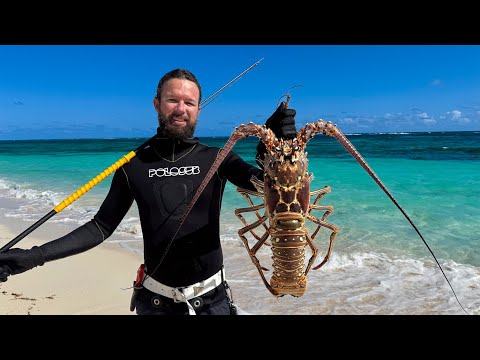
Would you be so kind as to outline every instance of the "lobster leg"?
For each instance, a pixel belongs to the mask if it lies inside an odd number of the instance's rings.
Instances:
[[[249,225],[242,215],[242,213],[246,212],[250,212],[254,211],[258,218],[258,221],[262,219],[261,215],[256,211],[265,207],[264,203],[260,205],[254,206],[246,208],[240,208],[235,210],[235,214],[242,222],[247,228]],[[251,228],[250,233],[256,238],[254,239],[260,240],[260,238]],[[268,228],[267,225],[266,226],[265,221],[261,221],[267,231]]]
[[[325,212],[320,220],[323,221],[331,214],[334,210],[333,206],[327,206],[311,205],[310,210],[316,210],[325,211]],[[316,229],[312,235],[312,239],[314,239],[322,226],[320,225],[318,225]]]
[[[317,205],[317,204],[325,195],[331,191],[331,187],[329,186],[325,186],[324,188],[314,191],[313,191],[309,194],[312,196],[317,194],[316,198],[312,204],[310,204],[308,214],[311,215],[312,210],[326,210],[321,219],[323,222],[334,210],[333,206],[325,206]],[[314,233],[312,234],[312,238],[315,238],[319,230],[320,230],[321,226],[318,226]]]
[[[243,195],[246,194],[261,197],[262,197],[265,195],[261,192],[257,192],[242,188],[237,188],[237,191]],[[253,176],[251,182],[254,183]],[[262,184],[263,187],[263,182],[261,182]]]
[[[326,194],[331,192],[331,187],[327,185],[324,188],[310,192],[310,196],[312,196],[317,195],[317,196],[313,203],[311,204],[316,205]]]
[[[252,249],[249,248],[248,239],[243,235],[258,226],[262,223],[266,221],[267,217],[265,216],[258,221],[239,230],[239,235],[246,248],[251,259],[253,263],[256,267],[266,288],[273,294],[275,295],[275,293],[271,286],[268,282],[264,275],[264,271],[268,271],[268,269],[262,266],[261,266],[260,262],[256,256],[256,253],[261,246],[263,245],[270,235],[268,231],[264,233],[261,239],[256,243]]]
[[[312,255],[310,258],[305,270],[304,274],[305,278],[306,276],[314,262],[318,254],[318,249],[313,242],[313,238],[309,235],[307,230],[305,228],[305,234],[307,243],[310,247],[312,251]]]
[[[312,210],[326,210],[325,215],[324,213],[321,220],[325,220],[329,214],[330,215],[333,211],[333,206],[329,205],[317,205],[320,200],[331,191],[330,185],[329,187],[328,185],[324,187],[324,188],[310,192],[310,196],[317,195],[314,202],[310,205],[308,212],[311,216]],[[316,237],[312,234],[312,238]]]
[[[323,266],[329,259],[330,257],[334,241],[338,233],[338,229],[336,225],[326,222],[315,217],[309,214],[307,214],[307,218],[313,222],[323,227],[325,227],[331,230],[333,232],[330,236],[329,245],[326,256],[324,258],[320,264],[314,267],[313,266],[313,270],[316,270]],[[313,241],[313,236],[312,239]]]
[[[318,210],[322,211],[325,210],[325,212],[321,219],[321,220],[325,220],[334,210],[334,207],[331,205],[311,205],[310,207],[310,211],[314,210]],[[314,237],[313,234],[312,237]]]
[[[244,224],[246,226],[248,225],[244,218],[240,215],[243,212],[255,211],[255,213],[258,219],[262,218],[261,217],[257,210],[259,210],[266,207],[264,201],[263,203],[259,205],[255,205],[252,200],[250,196],[251,195],[257,196],[259,197],[263,197],[263,194],[245,189],[241,188],[237,188],[237,191],[249,202],[250,206],[251,207],[245,208],[243,208],[235,210],[235,213],[240,219]],[[268,227],[264,222],[263,225],[266,231],[268,231]],[[255,237],[258,241],[259,239],[252,230],[252,233]]]
[[[251,179],[252,184],[253,184],[258,191],[259,192],[251,192],[251,191],[246,189],[242,189],[242,190],[251,194],[254,195],[262,197],[264,196],[264,182],[258,179],[254,176],[252,176]]]

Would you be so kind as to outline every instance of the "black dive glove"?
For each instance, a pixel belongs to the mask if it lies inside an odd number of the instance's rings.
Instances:
[[[42,250],[37,246],[33,246],[30,250],[18,249],[19,248],[10,249],[3,253],[0,253],[0,282],[7,281],[8,276],[13,275],[19,274],[23,272],[27,271],[37,266],[41,266],[45,263],[45,259]]]
[[[296,137],[297,133],[295,125],[295,120],[296,110],[284,107],[286,103],[282,102],[272,115],[267,119],[265,125],[267,128],[271,129],[277,138],[292,139]],[[257,146],[257,154],[256,159],[260,166],[259,160],[263,162],[266,151],[266,146],[261,140]]]
[[[277,138],[291,139],[296,138],[297,134],[295,126],[295,120],[296,110],[284,107],[286,103],[282,102],[272,115],[268,118],[265,124],[266,127],[272,130]]]

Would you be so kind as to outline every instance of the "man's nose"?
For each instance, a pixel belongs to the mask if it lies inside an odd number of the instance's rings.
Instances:
[[[184,113],[185,111],[185,103],[183,102],[179,102],[176,107],[175,109],[177,112],[181,112]]]

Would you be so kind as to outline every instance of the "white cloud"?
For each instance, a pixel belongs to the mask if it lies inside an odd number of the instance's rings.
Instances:
[[[452,114],[452,119],[456,120],[457,119],[461,118],[462,113],[460,113],[462,112],[458,110],[454,110],[450,113]]]
[[[462,125],[465,125],[471,123],[471,119],[466,115],[462,115],[462,112],[458,110],[452,110],[451,112],[447,112],[446,114],[446,118],[454,122],[455,123]]]
[[[424,124],[429,125],[436,124],[437,122],[434,118],[430,116],[425,112],[421,112],[414,115]]]

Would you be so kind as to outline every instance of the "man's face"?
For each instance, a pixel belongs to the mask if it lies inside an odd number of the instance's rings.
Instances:
[[[180,139],[192,138],[197,123],[197,119],[200,111],[199,98],[200,96],[198,87],[194,82],[184,79],[171,79],[164,84],[160,95],[160,99],[154,98],[154,105],[158,115],[159,124],[163,129],[165,135],[169,137]]]

